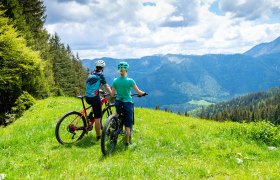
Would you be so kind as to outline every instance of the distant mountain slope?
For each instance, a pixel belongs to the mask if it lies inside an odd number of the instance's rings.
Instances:
[[[250,122],[251,121],[268,120],[275,124],[280,124],[280,86],[279,88],[275,88],[271,90],[248,94],[248,95],[236,98],[230,101],[225,102],[212,105],[206,108],[201,109],[201,110],[196,112],[197,115],[203,118],[212,119],[220,121],[228,120],[235,121],[246,121]]]
[[[243,54],[248,55],[255,57],[259,57],[258,56],[271,54],[280,53],[280,37],[278,37],[278,38],[271,42],[267,43],[263,43],[256,46],[252,48]]]
[[[256,57],[240,54],[223,55],[221,54],[211,54],[199,56],[189,55],[180,55],[172,54],[148,56],[136,59],[123,59],[130,64],[130,67],[128,75],[135,80],[139,87],[150,94],[145,100],[134,100],[141,106],[154,108],[158,106],[172,110],[183,112],[199,107],[190,103],[192,100],[197,101],[203,100],[210,103],[218,103],[242,95],[263,90],[267,90],[271,88],[280,86],[280,53],[278,54],[269,54]],[[121,59],[103,58],[106,62],[105,75],[109,84],[111,84],[114,78],[119,76],[117,69],[117,64]],[[87,59],[82,61],[83,66],[92,70],[94,66],[95,61]]]

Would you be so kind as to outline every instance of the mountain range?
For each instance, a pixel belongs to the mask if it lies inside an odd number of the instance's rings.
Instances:
[[[189,55],[171,54],[146,56],[141,58],[127,59],[116,59],[106,57],[102,58],[106,63],[106,68],[104,72],[106,78],[109,84],[112,84],[113,79],[119,76],[117,69],[117,65],[119,61],[127,61],[130,65],[128,76],[135,80],[139,88],[150,95],[140,99],[134,99],[138,106],[142,106],[152,108],[158,106],[163,109],[166,109],[178,112],[183,112],[191,110],[201,105],[201,102],[208,104],[216,103],[231,99],[235,97],[262,90],[266,90],[271,88],[280,86],[280,37],[271,42],[259,44],[246,52],[242,54],[217,54],[195,55]],[[82,65],[90,70],[94,70],[94,63],[96,59],[82,59]]]

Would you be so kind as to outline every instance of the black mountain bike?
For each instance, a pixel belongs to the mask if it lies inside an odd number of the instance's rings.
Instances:
[[[110,154],[115,150],[118,140],[119,135],[122,133],[123,133],[123,111],[121,108],[121,113],[119,114],[116,112],[108,117],[102,131],[101,138],[101,148],[102,152],[105,156]],[[130,96],[144,97],[137,94],[134,94]],[[134,105],[133,107],[133,125],[134,123]],[[146,93],[144,96],[147,95]],[[131,131],[132,133],[132,128]]]
[[[91,109],[91,106],[86,107],[84,102],[85,96],[78,96],[78,98],[80,98],[82,102],[82,109],[80,112],[76,111],[72,111],[67,113],[60,118],[56,125],[55,131],[55,135],[58,142],[62,144],[70,144],[78,141],[81,140],[84,136],[86,134],[93,129],[94,121],[91,125],[90,123],[90,119],[88,117],[88,113]],[[101,100],[101,105],[105,105],[102,111],[102,116],[100,122],[101,128],[103,127],[102,124],[102,119],[106,119],[108,117],[115,111],[114,104],[110,103],[107,98],[108,94],[101,92],[102,97]]]

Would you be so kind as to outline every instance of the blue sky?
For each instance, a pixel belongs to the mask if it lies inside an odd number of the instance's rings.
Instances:
[[[45,26],[50,33],[56,33],[60,36],[63,43],[69,44],[74,53],[78,53],[81,58],[99,58],[103,57],[124,58],[133,58],[156,54],[197,54],[222,53],[226,54],[243,53],[259,43],[268,42],[273,40],[280,36],[280,0],[147,0],[48,0],[44,0],[47,11],[47,18]]]

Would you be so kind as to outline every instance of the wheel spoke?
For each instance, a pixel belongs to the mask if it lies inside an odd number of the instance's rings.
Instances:
[[[116,146],[118,137],[118,124],[117,126],[118,119],[113,115],[111,115],[108,119],[106,123],[102,132],[101,143],[101,149],[103,154],[106,155],[107,155],[113,152]]]
[[[111,104],[111,105],[108,106],[103,109],[102,113],[102,117],[100,123],[101,121],[101,129],[103,129],[103,126],[106,121],[110,115],[114,114],[115,112],[115,106]]]
[[[56,137],[59,143],[60,142],[62,144],[66,144],[73,143],[81,139],[85,133],[85,121],[81,114],[77,112],[70,112],[63,116],[58,122],[56,128]]]

